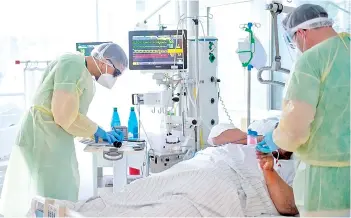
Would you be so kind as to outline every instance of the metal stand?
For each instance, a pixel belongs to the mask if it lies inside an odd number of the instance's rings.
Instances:
[[[23,61],[17,60],[15,62],[16,65],[25,64],[25,67],[23,71],[24,87],[24,92],[22,93],[6,93],[0,94],[0,96],[23,96],[24,98],[25,107],[27,107],[28,103],[27,99],[26,98],[27,86],[26,71],[29,70],[45,70],[45,68],[39,68],[37,67],[33,68],[29,68],[29,65],[32,64],[36,64],[36,65],[40,64],[44,64],[48,65],[51,61],[50,60],[40,61],[41,60],[35,61],[27,60]]]
[[[284,6],[280,3],[273,2],[273,3],[266,5],[266,10],[270,11],[272,16],[272,20],[271,22],[274,39],[274,41],[271,41],[271,47],[275,47],[275,56],[271,65],[272,66],[268,66],[260,68],[257,74],[257,78],[260,83],[265,84],[270,84],[274,85],[285,86],[285,83],[277,81],[273,81],[272,79],[268,80],[263,80],[262,75],[263,71],[272,71],[281,72],[286,74],[290,74],[290,70],[281,67],[281,59],[279,47],[278,30],[277,16],[281,13],[287,13],[291,12],[294,8],[286,6]]]
[[[248,67],[247,86],[247,125],[246,123],[247,130],[251,122],[251,73],[252,65],[249,65]]]

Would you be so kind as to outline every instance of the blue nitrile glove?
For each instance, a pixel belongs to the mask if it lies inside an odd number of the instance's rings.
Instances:
[[[112,144],[116,141],[118,141],[114,135],[110,133],[108,133],[101,128],[99,126],[98,128],[95,134],[94,133],[95,138],[95,142],[97,143],[100,137],[101,139],[102,137],[103,141],[110,143],[108,144]]]
[[[257,150],[263,153],[270,153],[274,151],[278,150],[278,146],[274,143],[273,138],[273,132],[268,132],[270,133],[267,133],[262,141],[256,145],[256,150]]]
[[[122,142],[124,139],[124,135],[122,131],[120,130],[115,129],[112,131],[107,132],[112,135],[116,138],[118,142]]]

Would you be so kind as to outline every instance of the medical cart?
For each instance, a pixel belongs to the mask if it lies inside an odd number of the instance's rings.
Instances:
[[[125,141],[123,142],[121,147],[119,148],[114,147],[105,143],[96,143],[91,140],[81,140],[80,142],[87,145],[84,150],[86,152],[91,152],[93,160],[92,159],[93,175],[93,192],[94,196],[98,196],[98,188],[102,188],[106,187],[104,183],[103,168],[108,167],[113,167],[113,192],[116,193],[120,191],[131,180],[133,180],[148,176],[148,161],[144,161],[143,162],[143,166],[141,170],[142,173],[139,175],[128,175],[128,158],[132,158],[134,156],[143,156],[145,160],[146,150],[146,141],[139,141],[135,142]]]

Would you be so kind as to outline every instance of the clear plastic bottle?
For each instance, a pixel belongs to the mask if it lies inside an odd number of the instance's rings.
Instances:
[[[138,129],[138,122],[137,117],[135,112],[134,107],[131,107],[130,109],[130,113],[128,123],[128,138],[133,139],[137,139],[139,138]]]
[[[247,145],[255,145],[257,144],[257,140],[258,134],[256,131],[252,131],[251,129],[248,129],[247,140]]]
[[[121,126],[121,124],[118,112],[116,107],[113,108],[113,113],[111,121],[111,129]]]

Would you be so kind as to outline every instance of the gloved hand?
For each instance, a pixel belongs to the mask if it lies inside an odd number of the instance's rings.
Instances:
[[[108,134],[110,134],[114,136],[117,140],[118,142],[122,142],[124,139],[124,135],[122,131],[116,129],[112,131],[109,131]]]
[[[263,153],[270,153],[274,151],[278,150],[278,146],[274,143],[273,138],[273,132],[270,132],[266,134],[264,138],[261,142],[257,144],[256,149],[257,150]]]
[[[103,141],[110,143],[108,144],[112,144],[117,141],[118,141],[116,137],[115,138],[114,134],[110,133],[107,132],[102,129],[103,128],[98,127],[98,128],[95,134],[94,133],[95,138],[95,142],[98,142],[99,138],[103,139]],[[118,134],[115,131],[116,135]]]

